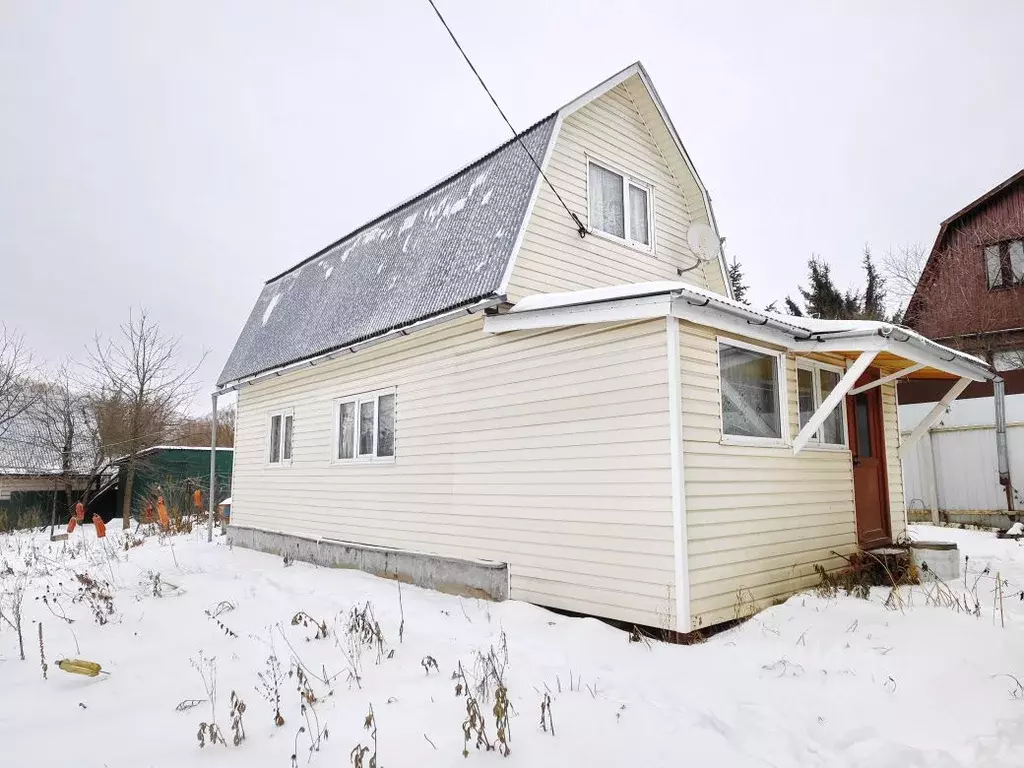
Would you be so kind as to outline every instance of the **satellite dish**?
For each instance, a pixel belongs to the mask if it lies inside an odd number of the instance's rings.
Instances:
[[[719,259],[722,248],[722,243],[716,232],[708,223],[696,222],[689,226],[686,236],[687,243],[694,256],[701,262],[709,262]]]

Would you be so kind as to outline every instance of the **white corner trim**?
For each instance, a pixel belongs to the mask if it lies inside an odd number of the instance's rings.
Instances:
[[[793,443],[793,454],[799,454],[822,425],[826,419],[844,399],[846,395],[877,355],[876,351],[871,350],[862,352],[842,377],[837,385],[825,399],[800,431]]]
[[[690,596],[687,528],[686,523],[686,501],[684,467],[684,453],[682,439],[682,406],[679,320],[670,315],[666,319],[666,332],[670,442],[670,457],[672,496],[673,541],[674,545],[676,631],[686,633],[692,631],[692,619],[690,611]]]
[[[553,150],[561,130],[563,117],[561,110],[557,116],[543,157],[540,163],[540,169],[519,229],[497,293],[502,296],[507,296],[508,286],[527,230],[531,220],[534,208],[544,181],[543,175],[547,170]]]

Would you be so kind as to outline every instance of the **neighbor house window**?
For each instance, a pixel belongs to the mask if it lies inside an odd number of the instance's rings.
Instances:
[[[784,420],[782,372],[782,355],[738,342],[720,340],[719,349],[722,426],[725,438],[739,438],[743,441],[761,441],[778,442],[784,439]]]
[[[626,175],[590,161],[588,168],[589,222],[592,229],[650,251],[652,240],[652,219],[651,188],[644,183],[631,179]]]
[[[842,369],[810,360],[801,360],[798,364],[797,376],[799,413],[799,427],[803,428],[821,404],[838,384],[842,376]],[[841,402],[829,415],[810,441],[825,446],[846,446],[845,406]]]
[[[1011,240],[988,245],[983,250],[988,288],[1001,288],[1024,283],[1024,240]]]
[[[293,411],[281,411],[270,414],[268,430],[268,464],[275,465],[290,463],[292,459],[293,447],[292,449],[294,420]]]
[[[396,396],[394,390],[386,390],[349,397],[337,401],[335,412],[335,442],[334,461],[344,461],[390,459],[395,456],[395,408]]]

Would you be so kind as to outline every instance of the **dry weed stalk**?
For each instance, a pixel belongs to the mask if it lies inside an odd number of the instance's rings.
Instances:
[[[313,627],[315,631],[312,638],[306,637],[307,641],[314,639],[325,639],[329,633],[326,622],[322,621],[317,621],[306,612],[300,610],[294,614],[290,622],[292,626],[301,626],[306,628]]]

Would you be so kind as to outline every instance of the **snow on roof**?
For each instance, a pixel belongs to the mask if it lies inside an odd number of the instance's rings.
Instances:
[[[419,195],[403,203],[266,283],[219,377],[220,387],[383,334],[496,294],[500,287],[537,183],[538,171],[531,157],[541,160],[553,135],[557,112],[520,134],[521,141],[513,139]],[[496,237],[498,233],[513,233],[507,237]]]

